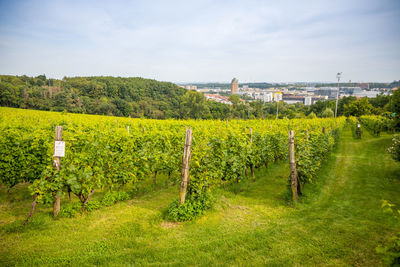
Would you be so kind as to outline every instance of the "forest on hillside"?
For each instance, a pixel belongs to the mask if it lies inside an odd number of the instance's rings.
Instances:
[[[61,80],[53,79],[47,79],[45,75],[41,75],[36,77],[18,76],[0,76],[1,104],[3,106],[43,110],[65,111],[75,113],[100,114],[109,115],[138,117],[161,118],[179,117],[179,109],[181,100],[186,90],[168,82],[159,82],[154,80],[139,78],[101,77],[83,77],[65,78]]]

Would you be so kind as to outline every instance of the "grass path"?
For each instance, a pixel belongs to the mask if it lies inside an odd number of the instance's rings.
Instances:
[[[315,183],[306,186],[301,202],[295,206],[288,206],[285,201],[286,183],[289,172],[287,163],[280,163],[257,172],[257,181],[218,191],[220,198],[215,208],[194,222],[175,224],[163,222],[162,213],[177,194],[177,188],[163,189],[107,208],[103,208],[79,218],[52,220],[49,207],[40,207],[27,227],[21,229],[20,224],[29,209],[30,199],[26,197],[26,187],[22,186],[14,193],[14,200],[11,204],[0,197],[0,265],[109,265],[188,265],[307,266],[376,266],[381,262],[374,248],[388,239],[391,234],[400,229],[380,208],[381,200],[386,199],[400,206],[400,165],[392,160],[385,150],[390,144],[391,135],[387,135],[377,138],[367,135],[361,140],[354,140],[349,131],[345,131],[338,147],[324,164]],[[1,188],[0,195],[6,191]]]

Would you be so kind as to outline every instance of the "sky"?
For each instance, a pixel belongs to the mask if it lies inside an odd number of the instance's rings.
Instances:
[[[367,82],[389,82],[400,79],[400,0],[338,0],[298,1],[216,0],[186,1],[164,0],[132,1],[116,0],[112,1],[42,0],[0,0],[0,74],[36,76],[42,74],[52,78],[79,76],[98,76],[144,77],[164,81],[188,83],[199,82],[230,82],[234,76],[241,82],[289,82],[300,81],[315,82],[322,81],[326,82],[335,81],[337,72],[342,72],[342,81]]]

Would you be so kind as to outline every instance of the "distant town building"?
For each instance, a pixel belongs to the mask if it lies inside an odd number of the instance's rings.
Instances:
[[[336,87],[321,87],[313,91],[315,95],[328,96],[329,99],[335,99],[338,91],[338,88]]]
[[[205,94],[206,99],[208,100],[217,102],[225,104],[232,105],[232,103],[230,102],[228,97],[225,97],[218,94]]]
[[[185,88],[189,90],[197,90],[197,86],[191,85],[186,85]]]
[[[237,78],[233,78],[231,84],[231,93],[232,95],[237,93],[238,91],[238,80]]]
[[[319,96],[302,95],[298,95],[291,93],[289,94],[284,94],[283,99],[284,102],[289,104],[302,103],[305,105],[311,105],[318,101],[324,101],[328,99],[328,96],[324,96],[318,95]]]
[[[263,95],[263,99],[261,99],[265,102],[272,102],[273,100],[273,94],[271,93],[264,93]]]
[[[268,91],[252,91],[250,92],[240,92],[237,94],[248,96],[256,100],[262,100],[263,102],[267,102],[280,101],[283,99],[283,95],[282,92]]]
[[[363,90],[369,90],[370,88],[370,87],[369,83],[360,83],[356,85],[361,88]]]
[[[278,102],[282,100],[283,100],[283,94],[280,92],[275,92],[277,93],[273,93],[273,95],[274,101]]]
[[[340,90],[339,94],[352,95],[356,95],[362,93],[363,90],[359,87],[341,87]]]
[[[305,96],[294,95],[290,94],[291,95],[286,95],[283,97],[283,101],[286,103],[291,104],[300,103],[304,103],[305,97]]]
[[[312,97],[310,96],[305,96],[304,103],[304,105],[308,106],[312,104]]]

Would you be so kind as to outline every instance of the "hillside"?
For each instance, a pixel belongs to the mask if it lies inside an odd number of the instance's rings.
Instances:
[[[267,168],[256,171],[256,181],[243,183],[217,191],[218,201],[216,207],[194,222],[182,223],[171,223],[163,220],[163,215],[168,205],[177,195],[177,187],[167,183],[166,177],[161,177],[156,188],[149,184],[147,188],[142,188],[135,198],[74,218],[51,219],[51,207],[39,205],[36,214],[24,229],[20,226],[27,213],[31,202],[26,185],[20,185],[12,193],[9,200],[5,199],[5,188],[0,188],[0,233],[2,244],[0,251],[0,265],[129,265],[235,265],[258,266],[264,265],[307,266],[320,265],[341,266],[345,265],[374,266],[381,265],[381,256],[374,251],[378,245],[387,243],[390,237],[400,228],[381,208],[382,198],[400,206],[400,166],[385,152],[391,141],[391,135],[385,134],[378,138],[371,137],[366,131],[362,140],[354,140],[348,128],[341,138],[339,145],[318,173],[318,181],[311,185],[306,185],[302,201],[296,207],[286,204],[285,198],[289,165],[284,161]],[[67,196],[61,202],[68,202]]]
[[[44,110],[65,111],[76,113],[139,117],[156,118],[160,119],[167,118],[179,118],[182,97],[187,90],[168,82],[161,82],[149,79],[139,78],[104,77],[100,76],[96,77],[81,77],[65,78],[62,80],[52,79],[48,79],[43,75],[36,77],[18,76],[0,75],[0,105],[4,106]]]

